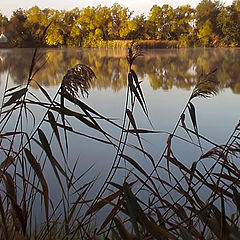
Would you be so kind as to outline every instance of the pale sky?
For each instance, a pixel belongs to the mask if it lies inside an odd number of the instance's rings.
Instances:
[[[66,10],[70,10],[76,7],[81,8],[79,9],[89,6],[95,6],[99,5],[106,6],[110,7],[116,2],[120,4],[121,6],[130,8],[128,10],[134,11],[134,15],[143,14],[147,16],[151,8],[155,4],[161,6],[164,4],[168,4],[174,8],[183,5],[189,4],[194,8],[202,1],[200,0],[159,0],[157,1],[155,0],[103,0],[48,0],[0,0],[0,12],[5,15],[9,18],[14,10],[19,8],[28,9],[36,5],[42,9],[47,8],[51,8],[60,10],[64,9]],[[233,1],[231,0],[222,0],[227,5],[231,5]]]

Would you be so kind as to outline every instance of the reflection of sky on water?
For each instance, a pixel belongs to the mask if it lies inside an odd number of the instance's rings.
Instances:
[[[155,130],[171,132],[175,125],[179,116],[187,101],[194,82],[193,77],[200,66],[190,65],[185,66],[189,75],[185,75],[186,79],[184,79],[184,73],[180,73],[179,66],[172,59],[164,58],[155,58],[153,52],[149,55],[146,55],[146,62],[140,62],[136,67],[136,71],[142,81],[142,87],[148,107],[150,118]],[[240,118],[239,105],[239,95],[233,93],[232,89],[228,88],[236,85],[233,79],[226,78],[226,83],[221,83],[225,88],[219,95],[209,99],[194,99],[193,103],[196,109],[199,132],[203,135],[219,144],[225,143],[228,137]],[[111,165],[116,152],[112,146],[107,146],[101,143],[76,135],[69,135],[69,163],[72,167],[77,159],[80,159],[76,173],[81,174],[93,164],[92,168],[81,181],[85,182],[94,177],[100,175],[95,187],[91,194],[94,195],[104,179]],[[90,90],[89,98],[82,100],[104,116],[114,118],[117,123],[121,124],[122,122],[126,91],[122,79],[119,83],[113,83],[115,87],[111,88],[111,82],[103,83],[103,79],[107,81],[113,78],[106,75],[102,78],[98,73],[98,81],[93,89]],[[156,134],[142,134],[144,147],[147,152],[151,153],[156,163],[157,162],[163,150],[167,140],[167,135],[163,133]],[[178,140],[174,140],[173,151],[181,162],[190,167],[193,162],[200,153],[196,147]],[[130,148],[126,148],[126,153],[133,157],[149,174],[152,169],[150,162],[143,155]],[[154,79],[154,73],[157,68],[151,68],[152,64],[166,64],[169,68],[165,74],[170,77],[171,82],[160,83],[161,78]],[[136,120],[137,126],[144,129],[151,129],[151,126],[138,105],[134,114]],[[73,128],[87,134],[105,139],[102,135],[98,134],[75,121],[70,119]],[[56,84],[59,80],[54,79],[43,87],[48,89],[50,95],[53,96],[57,90]],[[54,199],[58,199],[59,186],[53,181],[49,181],[52,191],[50,196]],[[103,123],[102,127],[116,138],[120,135],[119,129],[114,129],[108,124]],[[46,164],[45,172],[47,180],[52,180],[52,170],[50,164]],[[6,79],[6,70],[1,72],[1,92],[3,91],[4,83]],[[45,110],[37,111],[33,109],[38,122],[41,118]],[[54,151],[56,159],[61,159],[61,155],[56,143]],[[36,77],[40,82],[44,80],[44,75],[39,73]],[[131,136],[129,139],[130,143],[138,145],[136,139]],[[187,138],[187,136],[183,130],[180,130],[176,133]],[[30,90],[38,96],[40,90],[33,88]],[[121,64],[126,61],[124,57],[122,61],[117,61],[119,69],[121,69]],[[17,84],[15,74],[14,83],[10,77],[10,86]],[[189,118],[186,115],[186,122],[188,126],[192,128]],[[96,60],[91,60],[95,70],[97,67]],[[163,88],[164,84],[170,84],[167,91]],[[232,70],[230,76],[236,76],[236,70]],[[83,55],[82,57],[89,63],[90,58]],[[175,69],[178,74],[176,75],[168,71]],[[63,64],[63,68],[67,70],[68,62]],[[203,143],[203,148],[210,148],[208,144]],[[124,174],[119,173],[118,178],[123,178]],[[111,66],[117,66],[116,63],[107,63]],[[148,74],[143,72],[145,67],[148,69]],[[200,62],[201,67],[208,64]],[[55,72],[59,77],[64,74]],[[163,50],[163,54],[167,55],[167,50]],[[126,72],[120,74],[126,78]],[[69,61],[69,56],[65,56],[67,61]],[[72,107],[77,111],[77,106]],[[51,70],[50,75],[55,71]],[[24,75],[22,71],[20,76]],[[25,66],[27,70],[29,66]],[[47,128],[43,128],[48,132]]]

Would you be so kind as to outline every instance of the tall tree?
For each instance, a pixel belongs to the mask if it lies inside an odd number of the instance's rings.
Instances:
[[[128,39],[133,40],[145,39],[145,31],[146,21],[144,15],[139,15],[133,18],[133,19],[129,21],[128,26],[130,31],[127,36]]]
[[[176,25],[174,13],[174,9],[170,6],[168,4],[164,4],[162,7],[155,5],[151,8],[150,12],[149,17],[146,23],[146,31],[150,39],[159,40],[157,39],[164,40],[175,40],[176,38],[175,33]]]
[[[238,45],[240,33],[239,34],[239,29],[240,25],[236,21],[234,8],[230,7],[223,7],[217,17],[217,23],[220,30],[220,41],[222,45],[226,46],[233,45],[231,46]]]
[[[189,34],[191,33],[193,29],[193,25],[195,16],[195,12],[194,9],[192,9],[190,5],[182,5],[184,6],[177,7],[174,12],[174,15],[176,24],[176,28],[175,33],[176,31],[177,40],[179,40],[180,36],[183,34]]]
[[[15,47],[23,47],[27,45],[29,38],[28,30],[25,26],[25,21],[26,23],[27,18],[25,14],[25,11],[21,9],[17,9],[19,10],[14,11],[12,16],[9,22],[8,29],[9,37],[11,45]]]
[[[65,44],[64,31],[63,20],[65,12],[66,11],[61,11],[50,9],[44,9],[44,11],[46,15],[49,22],[51,22],[51,24],[46,34],[45,40],[47,45],[52,46],[62,46]]]
[[[219,1],[212,2],[211,0],[202,0],[198,5],[196,9],[196,17],[198,32],[199,30],[198,36],[200,40],[203,44],[205,46],[218,45],[219,33],[217,25],[217,17],[220,11],[221,6]]]
[[[109,35],[108,30],[111,20],[112,20],[111,15],[110,9],[106,7],[102,7],[100,4],[98,7],[97,5],[95,16],[95,20],[94,22],[96,26],[96,30],[97,28],[99,33],[102,37],[102,40],[107,41],[105,40],[109,40]]]
[[[110,34],[112,39],[125,39],[131,30],[130,28],[129,30],[128,22],[133,14],[134,13],[128,10],[130,9],[121,7],[119,4],[115,3],[111,8],[111,13],[112,21],[109,25],[109,34]]]
[[[7,28],[9,23],[8,18],[1,13],[0,14],[0,33],[8,31],[7,30]]]
[[[42,42],[42,34],[44,30],[49,23],[49,21],[44,11],[42,11],[39,7],[35,6],[29,9],[25,12],[26,20],[24,24],[24,27],[29,30],[28,31],[31,36],[31,38],[33,45],[38,45],[36,46],[43,45],[44,45],[44,42]]]
[[[162,14],[163,16],[162,9],[160,6],[154,5],[151,9],[147,20],[146,23],[146,28],[147,38],[150,39],[161,39],[161,34],[162,36],[161,29],[163,25],[163,19]]]

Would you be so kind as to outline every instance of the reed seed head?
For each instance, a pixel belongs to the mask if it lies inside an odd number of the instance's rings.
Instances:
[[[132,41],[129,47],[128,46],[128,51],[127,60],[130,66],[130,69],[132,65],[136,58],[143,55],[140,46],[135,44],[137,42]]]
[[[75,98],[79,96],[78,92],[80,91],[82,96],[85,97],[85,94],[88,98],[88,92],[91,86],[91,83],[94,78],[96,78],[96,76],[92,69],[87,66],[83,64],[79,64],[74,67],[68,70],[66,74],[63,78],[62,85],[61,85],[63,93],[66,91],[68,93],[73,97],[71,98]]]
[[[194,86],[193,92],[191,98],[192,99],[196,97],[202,97],[206,98],[211,97],[218,94],[220,89],[219,81],[217,80],[216,73],[216,69],[206,75],[201,75],[195,87]]]

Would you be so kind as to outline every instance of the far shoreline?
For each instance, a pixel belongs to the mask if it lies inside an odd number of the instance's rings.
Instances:
[[[72,49],[76,48],[93,49],[99,48],[112,49],[124,49],[128,48],[133,41],[133,40],[112,40],[110,41],[101,41],[97,42],[92,46],[40,46],[26,45],[18,47],[11,46],[11,44],[10,43],[4,44],[0,44],[0,49],[29,48],[39,48],[60,49]],[[218,45],[205,47],[201,46],[185,45],[186,46],[180,45],[180,41],[174,40],[137,40],[139,41],[134,40],[135,43],[138,46],[142,49],[173,49],[194,48],[239,48],[240,46],[226,46],[228,45],[220,46]]]

